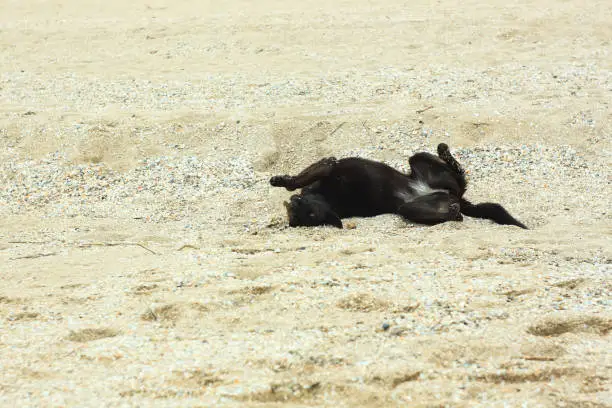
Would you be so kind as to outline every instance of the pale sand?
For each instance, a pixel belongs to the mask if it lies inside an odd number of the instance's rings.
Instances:
[[[0,266],[0,405],[5,406],[458,406],[547,406],[588,407],[612,406],[610,179],[610,137],[612,130],[612,9],[608,1],[365,1],[149,2],[72,0],[65,2],[4,2],[0,16]],[[296,172],[319,157],[358,154],[405,168],[409,154],[446,141],[470,172],[469,199],[498,201],[533,229],[526,231],[474,219],[432,227],[415,226],[391,216],[352,220],[355,229],[287,229],[282,203],[290,194],[268,186],[270,175]]]

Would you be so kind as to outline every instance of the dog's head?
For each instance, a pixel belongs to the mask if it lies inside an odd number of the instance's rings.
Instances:
[[[338,216],[331,208],[322,196],[314,194],[305,194],[303,195],[294,195],[290,198],[290,202],[284,202],[291,227],[306,226],[332,225],[338,228],[342,228],[342,222]]]

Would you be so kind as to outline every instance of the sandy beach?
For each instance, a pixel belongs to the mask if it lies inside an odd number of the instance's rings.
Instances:
[[[0,16],[0,407],[573,407],[612,407],[612,223],[609,208],[612,201],[612,9],[608,1],[365,1],[116,1],[4,1]],[[468,200],[500,202],[530,230],[470,218],[431,227],[413,224],[393,215],[345,220],[351,228],[289,228],[282,203],[291,193],[268,185],[270,176],[296,173],[322,157],[366,156],[407,172],[410,154],[434,150],[445,141],[469,173]]]

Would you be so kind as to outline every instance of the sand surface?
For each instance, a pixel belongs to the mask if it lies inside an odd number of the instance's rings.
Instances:
[[[612,407],[612,307],[611,258],[612,10],[609,1],[335,1],[67,1],[3,1],[0,19],[0,405],[8,407],[75,406],[151,406],[534,407]],[[353,228],[288,229],[282,203],[290,193],[268,186],[269,176],[296,172],[320,157],[360,155],[406,170],[408,156],[419,150],[434,151],[438,142],[446,142],[470,173],[469,200],[499,202],[532,229],[527,231],[473,219],[431,227],[416,226],[391,215],[351,220]]]

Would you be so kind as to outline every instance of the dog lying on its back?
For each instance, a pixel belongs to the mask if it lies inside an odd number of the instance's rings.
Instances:
[[[451,154],[447,144],[441,143],[437,147],[438,156],[424,152],[416,153],[409,160],[411,171],[409,175],[400,172],[383,163],[360,158],[346,158],[338,160],[333,157],[323,159],[313,164],[295,176],[284,175],[271,177],[270,182],[271,186],[284,187],[291,192],[302,187],[301,193],[291,196],[290,201],[284,203],[287,210],[290,227],[330,225],[342,228],[342,218],[359,216],[366,217],[389,213],[397,214],[413,222],[429,225],[433,225],[449,221],[462,221],[463,215],[479,218],[490,219],[499,224],[518,226],[527,230],[525,225],[510,215],[501,205],[493,203],[473,204],[463,198],[467,184],[462,167]]]

